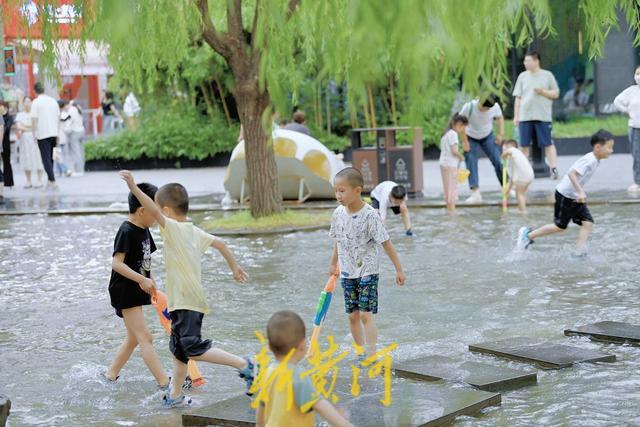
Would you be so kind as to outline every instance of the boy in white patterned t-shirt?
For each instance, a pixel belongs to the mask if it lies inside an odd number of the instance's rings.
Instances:
[[[375,354],[377,339],[377,329],[373,316],[378,311],[378,281],[379,265],[378,246],[382,245],[396,269],[396,283],[400,286],[404,285],[405,275],[398,257],[380,216],[373,208],[362,200],[361,195],[364,183],[361,173],[355,168],[346,168],[339,172],[334,179],[334,187],[337,199],[341,206],[334,211],[331,224],[330,236],[335,240],[330,266],[330,275],[340,272],[345,301],[345,308],[349,317],[350,329],[355,343],[365,348],[368,356]]]

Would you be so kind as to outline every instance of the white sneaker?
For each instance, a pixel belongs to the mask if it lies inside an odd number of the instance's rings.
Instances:
[[[531,232],[531,228],[525,227],[521,227],[518,232],[517,238],[516,249],[520,251],[523,251],[529,247],[534,241],[530,239],[529,234]]]
[[[44,187],[44,192],[55,192],[59,191],[59,189],[58,184],[54,182],[55,183],[48,182],[45,188]]]
[[[640,185],[634,183],[629,187],[628,187],[627,191],[631,193],[635,193],[640,192]]]
[[[476,191],[472,191],[471,195],[465,200],[465,203],[481,203],[482,201],[482,196],[479,190],[474,190]]]
[[[73,172],[71,175],[71,177],[80,177],[84,175],[84,172]]]

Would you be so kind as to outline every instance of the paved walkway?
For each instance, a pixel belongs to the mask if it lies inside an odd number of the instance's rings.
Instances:
[[[126,202],[127,189],[116,172],[88,172],[80,177],[58,179],[60,190],[55,193],[47,193],[40,189],[23,189],[26,182],[23,172],[17,166],[14,170],[16,185],[13,189],[5,189],[6,207],[0,206],[0,210],[30,209],[39,210],[62,208],[97,207],[107,207],[113,204]],[[198,204],[217,204],[224,193],[224,185],[225,167],[193,169],[166,169],[133,171],[137,182],[147,181],[159,186],[171,182],[181,182]],[[603,160],[597,172],[587,186],[587,193],[596,193],[602,198],[627,198],[626,189],[632,182],[632,159],[630,154],[614,154],[608,160]],[[501,188],[489,160],[484,158],[479,160],[480,188],[489,200],[498,198]],[[425,161],[423,165],[425,199],[441,198],[442,186],[439,168],[436,161]],[[531,187],[532,193],[540,195],[552,193],[558,181],[545,178],[536,180]],[[559,160],[559,171],[563,174],[579,156],[561,156]],[[461,197],[465,197],[469,192],[468,186],[464,185],[461,189]]]

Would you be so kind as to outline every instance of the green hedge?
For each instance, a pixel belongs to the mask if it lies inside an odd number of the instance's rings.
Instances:
[[[181,157],[191,160],[201,160],[221,152],[230,152],[236,146],[239,129],[238,125],[229,127],[223,117],[205,117],[189,106],[180,109],[180,104],[150,108],[141,118],[138,131],[124,130],[113,135],[88,141],[85,145],[86,160],[112,159],[133,160],[143,157],[162,159],[169,159]],[[312,135],[330,149],[336,152],[344,151],[351,144],[348,138],[320,131]]]
[[[163,159],[182,157],[192,160],[201,160],[218,153],[231,151],[235,147],[240,126],[229,127],[223,117],[203,116],[193,108],[182,103],[168,103],[157,107],[149,107],[140,118],[139,129],[135,131],[125,130],[104,138],[88,141],[85,146],[86,160],[109,159],[116,159],[133,160],[143,157]]]

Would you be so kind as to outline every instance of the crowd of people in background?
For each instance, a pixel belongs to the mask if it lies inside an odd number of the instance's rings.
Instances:
[[[496,97],[491,95],[481,97],[465,103],[452,117],[449,126],[441,138],[439,163],[441,168],[444,200],[449,210],[454,211],[458,197],[458,184],[464,182],[462,163],[466,165],[471,196],[465,200],[469,204],[483,201],[479,188],[478,157],[480,150],[484,151],[492,164],[500,184],[504,186],[503,161],[507,161],[508,177],[506,193],[517,198],[519,210],[524,212],[526,208],[526,193],[534,178],[534,172],[529,160],[529,148],[534,140],[545,151],[546,159],[551,171],[551,178],[557,180],[560,176],[557,167],[557,151],[551,135],[553,101],[559,98],[560,92],[554,74],[540,67],[540,55],[536,52],[528,52],[524,60],[525,70],[518,77],[513,88],[515,139],[504,140],[504,121],[501,108]],[[631,193],[640,193],[640,65],[634,72],[635,83],[619,94],[614,101],[615,109],[629,116],[629,140],[633,161],[633,182],[627,191]],[[590,100],[584,88],[593,82],[579,78],[563,98],[564,114],[587,112]],[[608,143],[613,138],[600,136],[596,145]],[[494,124],[498,129],[498,134],[494,136]],[[612,148],[607,153],[606,158],[612,152]]]
[[[17,161],[26,176],[25,189],[44,187],[47,192],[57,190],[56,177],[82,176],[84,172],[84,152],[83,141],[85,130],[80,106],[72,100],[57,100],[45,93],[44,86],[40,83],[35,83],[34,88],[36,95],[35,99],[25,95],[17,104],[17,111],[13,111],[9,103],[0,100],[0,129],[2,136],[2,169],[0,173],[0,203],[4,203],[4,187],[11,188],[15,186],[12,159],[12,143],[16,144]]]
[[[540,55],[536,52],[528,52],[524,60],[525,70],[518,77],[513,88],[515,139],[505,139],[505,123],[501,106],[497,97],[493,95],[483,96],[464,103],[454,116],[440,143],[441,155],[439,162],[442,173],[444,198],[449,209],[454,209],[458,196],[459,171],[463,161],[468,171],[468,183],[471,193],[466,203],[482,202],[478,169],[478,160],[481,150],[486,154],[501,185],[503,180],[503,159],[508,161],[509,189],[513,189],[512,195],[517,197],[520,209],[525,210],[527,189],[533,180],[531,166],[524,163],[529,156],[529,148],[534,140],[544,150],[552,179],[558,179],[557,152],[551,135],[553,101],[559,98],[560,93],[557,81],[551,72],[540,67]],[[25,188],[57,189],[56,177],[82,176],[84,172],[84,153],[83,140],[85,133],[81,107],[73,100],[56,100],[45,93],[41,82],[34,86],[36,99],[25,95],[15,107],[0,99],[0,126],[2,162],[0,173],[0,204],[4,201],[3,190],[14,186],[11,144],[15,142],[18,162],[26,178]],[[640,66],[635,71],[635,83],[619,94],[613,102],[617,110],[629,116],[629,141],[633,158],[634,181],[627,191],[640,193]],[[120,111],[113,92],[103,91],[99,114],[102,118],[102,133],[108,134],[125,126],[136,130],[141,107],[133,92],[128,93]],[[593,81],[577,78],[574,85],[562,98],[563,114],[585,112],[590,101],[585,88]],[[274,119],[273,127],[311,135],[304,112],[296,107],[291,115],[291,121]],[[245,139],[242,125],[238,141]]]

